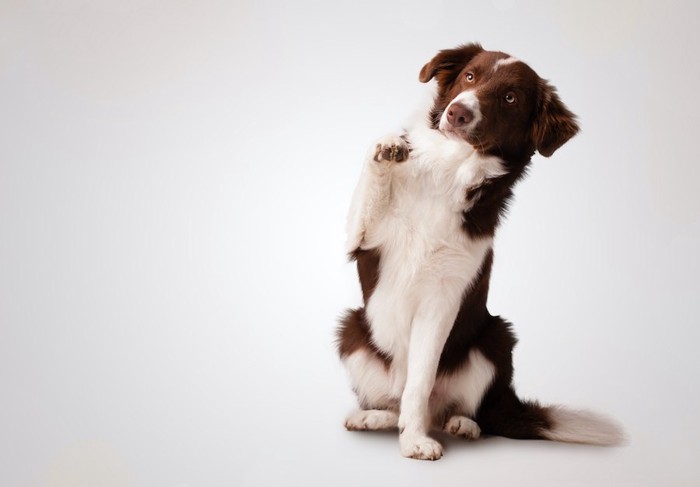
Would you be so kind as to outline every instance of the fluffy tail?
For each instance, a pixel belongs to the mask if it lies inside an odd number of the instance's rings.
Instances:
[[[521,401],[511,387],[499,393],[493,391],[485,397],[477,417],[477,422],[484,433],[518,439],[546,439],[555,441],[601,445],[613,445],[621,443],[624,439],[624,433],[621,427],[611,419],[592,412],[568,409],[560,406],[541,406],[537,402]]]

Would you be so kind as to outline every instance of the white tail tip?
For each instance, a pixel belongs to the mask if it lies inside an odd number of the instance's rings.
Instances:
[[[573,410],[557,406],[545,408],[551,424],[550,428],[541,433],[545,438],[555,441],[601,445],[615,445],[620,444],[626,439],[623,429],[616,421],[599,414],[583,410]]]

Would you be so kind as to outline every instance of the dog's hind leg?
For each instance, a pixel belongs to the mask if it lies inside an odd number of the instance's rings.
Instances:
[[[398,400],[391,397],[391,377],[383,362],[367,350],[359,349],[342,360],[349,373],[353,388],[362,409],[352,413],[345,419],[345,427],[349,430],[387,430],[396,428],[398,424]]]
[[[451,405],[442,416],[436,418],[435,426],[450,434],[471,439],[478,439],[481,433],[481,429],[475,420],[480,404],[493,382],[496,374],[496,369],[493,363],[489,360],[478,349],[471,349],[467,360],[456,370],[439,377],[435,388],[436,396],[444,395],[443,401]]]
[[[390,371],[390,360],[379,352],[373,345],[370,337],[369,326],[366,320],[364,309],[360,308],[348,312],[341,322],[337,332],[337,338],[338,351],[350,378],[353,390],[356,394],[362,410],[351,413],[345,421],[345,427],[349,430],[379,430],[396,428],[398,423],[398,398],[392,395],[392,379]]]
[[[391,395],[392,385],[392,379],[385,363],[370,350],[360,348],[342,359],[343,363],[349,374],[353,390],[357,396],[359,404],[363,410],[398,410],[398,400]]]

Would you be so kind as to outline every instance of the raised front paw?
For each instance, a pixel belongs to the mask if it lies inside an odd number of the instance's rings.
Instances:
[[[409,146],[406,140],[400,136],[390,135],[379,139],[376,144],[373,160],[380,163],[385,162],[394,162],[399,163],[407,160],[409,155]]]

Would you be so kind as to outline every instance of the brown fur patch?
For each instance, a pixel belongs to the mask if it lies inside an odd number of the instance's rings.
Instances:
[[[372,341],[370,328],[365,316],[365,312],[364,308],[357,308],[359,309],[349,310],[342,319],[336,333],[336,342],[338,351],[341,358],[348,356],[359,349],[363,349],[375,355],[384,365],[388,369],[391,363],[391,358],[379,350]]]
[[[362,290],[364,304],[366,306],[377,284],[379,277],[380,254],[379,249],[365,250],[357,248],[351,255],[351,259],[356,260],[358,274]]]

